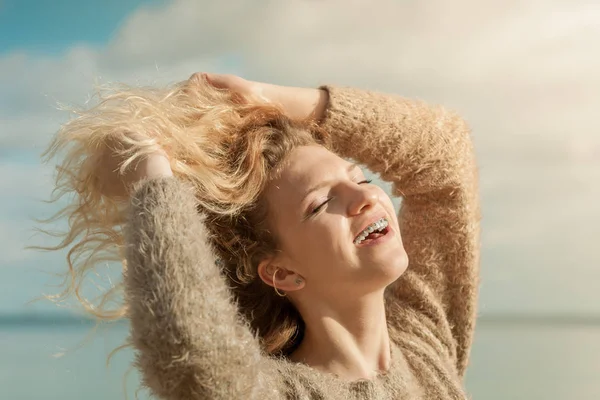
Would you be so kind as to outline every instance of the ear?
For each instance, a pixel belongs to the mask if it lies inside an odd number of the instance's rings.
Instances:
[[[305,279],[300,274],[285,267],[285,264],[275,257],[271,256],[260,262],[258,266],[258,275],[266,284],[272,287],[274,286],[280,291],[295,291],[301,289],[305,286]]]

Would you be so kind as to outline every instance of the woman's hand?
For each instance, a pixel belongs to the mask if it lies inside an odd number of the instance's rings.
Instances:
[[[135,184],[141,180],[174,176],[166,152],[162,149],[147,155],[137,161],[135,161],[121,173],[120,168],[124,161],[123,157],[111,146],[107,147],[102,160],[102,168],[97,173],[101,187],[101,192],[108,197],[119,198],[128,198]]]
[[[313,119],[320,121],[324,116],[328,100],[328,94],[326,90],[321,89],[290,87],[252,81],[247,80],[239,76],[227,74],[201,73],[195,73],[189,80],[190,84],[201,82],[204,80],[216,88],[229,90],[240,95],[248,101],[260,101],[277,104],[281,106],[289,117],[300,120]]]

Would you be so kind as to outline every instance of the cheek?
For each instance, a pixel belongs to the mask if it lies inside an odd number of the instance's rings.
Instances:
[[[339,255],[340,249],[346,237],[342,235],[342,227],[340,227],[340,221],[330,218],[326,218],[326,215],[322,215],[322,220],[317,222],[316,221],[308,222],[309,226],[303,227],[289,234],[286,238],[286,243],[288,248],[295,259],[303,263],[310,264],[318,264],[322,262],[330,262],[330,259]]]
[[[379,197],[381,202],[385,209],[390,215],[391,216],[395,218],[398,216],[391,198],[387,194],[383,189],[379,188],[380,192]]]
[[[318,225],[311,227],[310,233],[307,237],[307,242],[309,245],[306,250],[310,249],[313,258],[319,260],[330,263],[332,258],[338,259],[347,257],[348,248],[351,243],[349,229],[346,225],[344,218],[340,218],[330,215],[324,215],[322,219]]]

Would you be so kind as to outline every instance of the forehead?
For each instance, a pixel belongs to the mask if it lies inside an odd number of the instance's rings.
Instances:
[[[278,177],[272,181],[270,186],[278,186],[280,191],[285,188],[285,193],[292,195],[304,195],[306,190],[311,186],[327,178],[331,171],[341,168],[345,168],[349,163],[343,159],[321,146],[302,146],[293,150],[288,157],[282,168]]]
[[[271,181],[267,187],[265,193],[266,200],[275,208],[290,207],[297,208],[309,189],[315,185],[327,179],[333,172],[341,170],[345,170],[350,163],[321,146],[312,145],[298,147],[292,151],[285,161],[277,178]]]

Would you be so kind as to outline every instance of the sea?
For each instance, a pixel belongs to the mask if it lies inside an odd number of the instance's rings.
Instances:
[[[128,328],[126,322],[95,327],[90,323],[68,319],[24,319],[17,317],[0,323],[0,400],[35,400],[39,399],[92,400],[150,399],[149,393],[139,389],[139,374],[131,366],[133,353],[129,348],[116,352],[107,364],[108,355],[124,342]],[[490,400],[600,400],[600,324],[577,320],[528,321],[521,319],[500,318],[481,321],[478,325],[465,385],[470,398]]]

